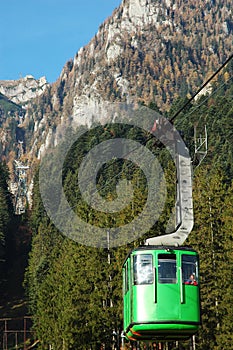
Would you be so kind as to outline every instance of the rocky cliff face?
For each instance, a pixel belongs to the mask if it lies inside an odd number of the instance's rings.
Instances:
[[[17,104],[24,104],[28,102],[32,99],[43,94],[46,89],[48,85],[48,83],[45,77],[43,77],[38,80],[37,80],[31,75],[27,75],[27,76],[18,80],[0,81],[0,93],[1,93],[7,97],[12,101]]]
[[[178,97],[193,93],[205,79],[206,75],[216,70],[219,66],[229,55],[232,49],[232,37],[233,29],[231,0],[195,0],[134,0],[123,0],[122,4],[113,13],[100,27],[97,33],[87,46],[80,49],[73,59],[66,63],[57,82],[50,86],[44,79],[36,81],[29,77],[24,81],[27,88],[27,93],[21,86],[21,82],[17,81],[17,87],[8,82],[0,82],[0,91],[15,101],[23,103],[29,100],[22,124],[26,131],[27,149],[27,157],[31,159],[40,158],[51,143],[56,144],[61,136],[63,127],[71,124],[76,125],[86,124],[90,125],[94,117],[96,121],[104,122],[108,119],[107,106],[114,101],[138,101],[147,103],[154,102],[164,111],[169,109],[172,101]]]

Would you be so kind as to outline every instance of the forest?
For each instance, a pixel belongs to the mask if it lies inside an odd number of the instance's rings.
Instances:
[[[168,193],[166,203],[158,221],[145,235],[126,245],[110,248],[97,248],[79,244],[61,234],[49,218],[43,205],[39,185],[39,168],[35,176],[32,209],[28,210],[26,219],[32,234],[31,249],[24,279],[24,286],[27,298],[28,312],[33,318],[34,337],[38,340],[38,349],[77,350],[82,349],[108,349],[117,348],[122,328],[122,278],[121,267],[128,252],[142,243],[145,238],[164,233],[175,199],[175,174],[174,165],[166,151],[158,147],[156,140],[152,140],[148,133],[138,128],[123,127],[116,124],[97,125],[90,132],[87,128],[77,143],[73,145],[66,158],[63,169],[63,188],[68,201],[76,214],[88,223],[101,227],[125,225],[140,213],[146,201],[148,190],[144,174],[138,166],[126,160],[112,160],[100,169],[97,179],[97,187],[102,197],[110,201],[116,197],[116,186],[119,180],[124,179],[131,182],[134,189],[134,197],[128,206],[118,213],[104,213],[93,210],[82,198],[77,182],[79,167],[82,160],[92,147],[104,141],[119,137],[131,139],[140,142],[157,155],[165,173]],[[232,136],[233,130],[232,79],[233,67],[231,63],[212,85],[212,90],[188,105],[175,121],[175,125],[182,133],[194,159],[193,195],[195,222],[194,228],[186,244],[193,247],[200,254],[200,273],[202,325],[195,339],[196,349],[209,350],[231,349],[233,338],[233,296],[232,291],[233,255],[233,217],[232,213],[233,191],[233,155]],[[7,186],[8,175],[6,165],[2,163],[0,174],[0,225],[1,257],[3,261],[7,248],[7,238],[14,219]],[[202,134],[206,124],[208,135],[208,152],[201,164],[194,156],[193,126]],[[165,114],[168,119],[185,103],[187,97],[179,97]],[[179,344],[174,344],[173,349],[189,349],[189,342],[184,342]],[[152,102],[147,107],[158,110],[157,106]],[[132,344],[125,342],[125,348],[129,348]]]

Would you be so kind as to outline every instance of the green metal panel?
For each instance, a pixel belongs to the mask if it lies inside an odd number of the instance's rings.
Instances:
[[[154,320],[156,316],[156,304],[153,302],[154,298],[154,284],[150,285],[146,285],[148,286],[141,285],[135,286],[132,287],[132,311],[133,309],[132,316],[132,321],[135,322],[148,322],[148,320]]]
[[[168,284],[162,285],[162,284],[158,286],[157,311],[156,320],[161,321],[161,320],[166,321],[170,321],[179,320],[180,318],[180,296],[179,289],[177,284]]]
[[[181,309],[181,313],[180,317],[184,322],[188,321],[195,322],[199,322],[200,324],[200,311],[199,302],[200,304],[199,297],[199,290],[200,289],[195,286],[189,285],[183,285],[184,291],[184,302],[181,306],[180,311]]]

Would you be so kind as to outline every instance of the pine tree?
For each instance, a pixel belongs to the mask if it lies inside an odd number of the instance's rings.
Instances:
[[[233,318],[232,304],[233,304],[232,282],[233,266],[233,224],[232,207],[233,195],[233,182],[232,184],[226,193],[225,199],[223,207],[223,230],[224,238],[223,236],[222,259],[220,287],[222,292],[222,296],[221,300],[219,304],[219,309],[222,316],[221,321],[219,325],[219,330],[217,334],[216,339],[217,344],[215,348],[216,350],[225,349],[231,348],[233,340],[233,326],[232,322]]]

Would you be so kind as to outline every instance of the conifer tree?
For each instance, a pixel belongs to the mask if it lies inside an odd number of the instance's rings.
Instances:
[[[217,344],[215,348],[216,350],[225,349],[231,348],[233,340],[233,326],[232,322],[233,318],[233,312],[232,308],[233,300],[232,286],[233,264],[233,217],[232,212],[233,190],[233,182],[227,191],[223,205],[223,230],[224,238],[223,236],[222,257],[222,263],[220,267],[221,271],[220,288],[222,292],[222,296],[219,303],[219,313],[222,315],[220,324],[219,325],[219,329],[216,336],[216,342]]]

